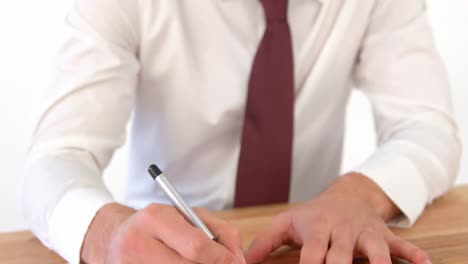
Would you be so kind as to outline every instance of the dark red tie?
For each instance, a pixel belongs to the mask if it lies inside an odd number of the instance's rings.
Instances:
[[[261,0],[266,15],[267,27],[254,60],[249,83],[247,101],[238,167],[234,205],[236,207],[284,202],[288,202],[290,182],[292,150],[294,102],[294,77],[292,48],[290,31],[287,20],[287,0]]]

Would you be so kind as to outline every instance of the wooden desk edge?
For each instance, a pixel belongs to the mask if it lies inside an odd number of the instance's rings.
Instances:
[[[463,241],[468,241],[468,210],[457,210],[456,205],[468,208],[468,185],[455,187],[428,207],[421,218],[412,229],[393,229],[399,234],[406,238],[422,239],[431,235],[453,235],[457,234],[462,235]],[[42,246],[35,236],[29,231],[20,231],[9,233],[0,233],[0,263],[45,263],[65,263],[62,259],[51,251]],[[251,225],[255,222],[264,224],[273,216],[278,213],[294,206],[290,204],[284,204],[280,205],[263,206],[238,209],[233,209],[217,212],[217,215],[234,223],[240,223],[240,226],[247,230],[247,225]],[[445,227],[445,229],[438,230],[427,235],[411,236],[411,233],[423,232],[439,226]],[[459,227],[449,223],[440,223],[441,218],[460,218]],[[459,217],[439,215],[442,213],[450,213],[463,216]],[[455,263],[468,263],[468,255],[465,262],[452,262]],[[29,254],[25,256],[24,251],[28,251]],[[438,222],[440,224],[432,223],[431,221]],[[257,229],[255,232],[261,231]]]

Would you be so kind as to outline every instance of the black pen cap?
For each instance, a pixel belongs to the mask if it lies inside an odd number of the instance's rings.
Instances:
[[[162,171],[154,164],[153,164],[149,166],[148,171],[151,176],[152,176],[154,180],[160,175],[162,174]]]

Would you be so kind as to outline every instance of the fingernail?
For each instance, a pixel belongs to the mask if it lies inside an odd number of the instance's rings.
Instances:
[[[426,259],[425,264],[431,264],[433,263],[429,260],[427,260]]]

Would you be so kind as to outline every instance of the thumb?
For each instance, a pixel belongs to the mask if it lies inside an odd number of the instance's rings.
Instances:
[[[290,240],[290,234],[291,218],[289,214],[284,213],[275,217],[272,221],[254,240],[245,254],[247,263],[257,263],[262,261],[271,253],[282,246],[286,242]]]
[[[247,264],[243,253],[242,244],[242,240],[240,231],[238,228],[224,220],[217,217],[206,209],[202,208],[197,208],[196,210],[199,215],[203,220],[208,227],[214,234],[216,238],[216,241],[224,246],[231,252],[235,255],[241,264]]]

